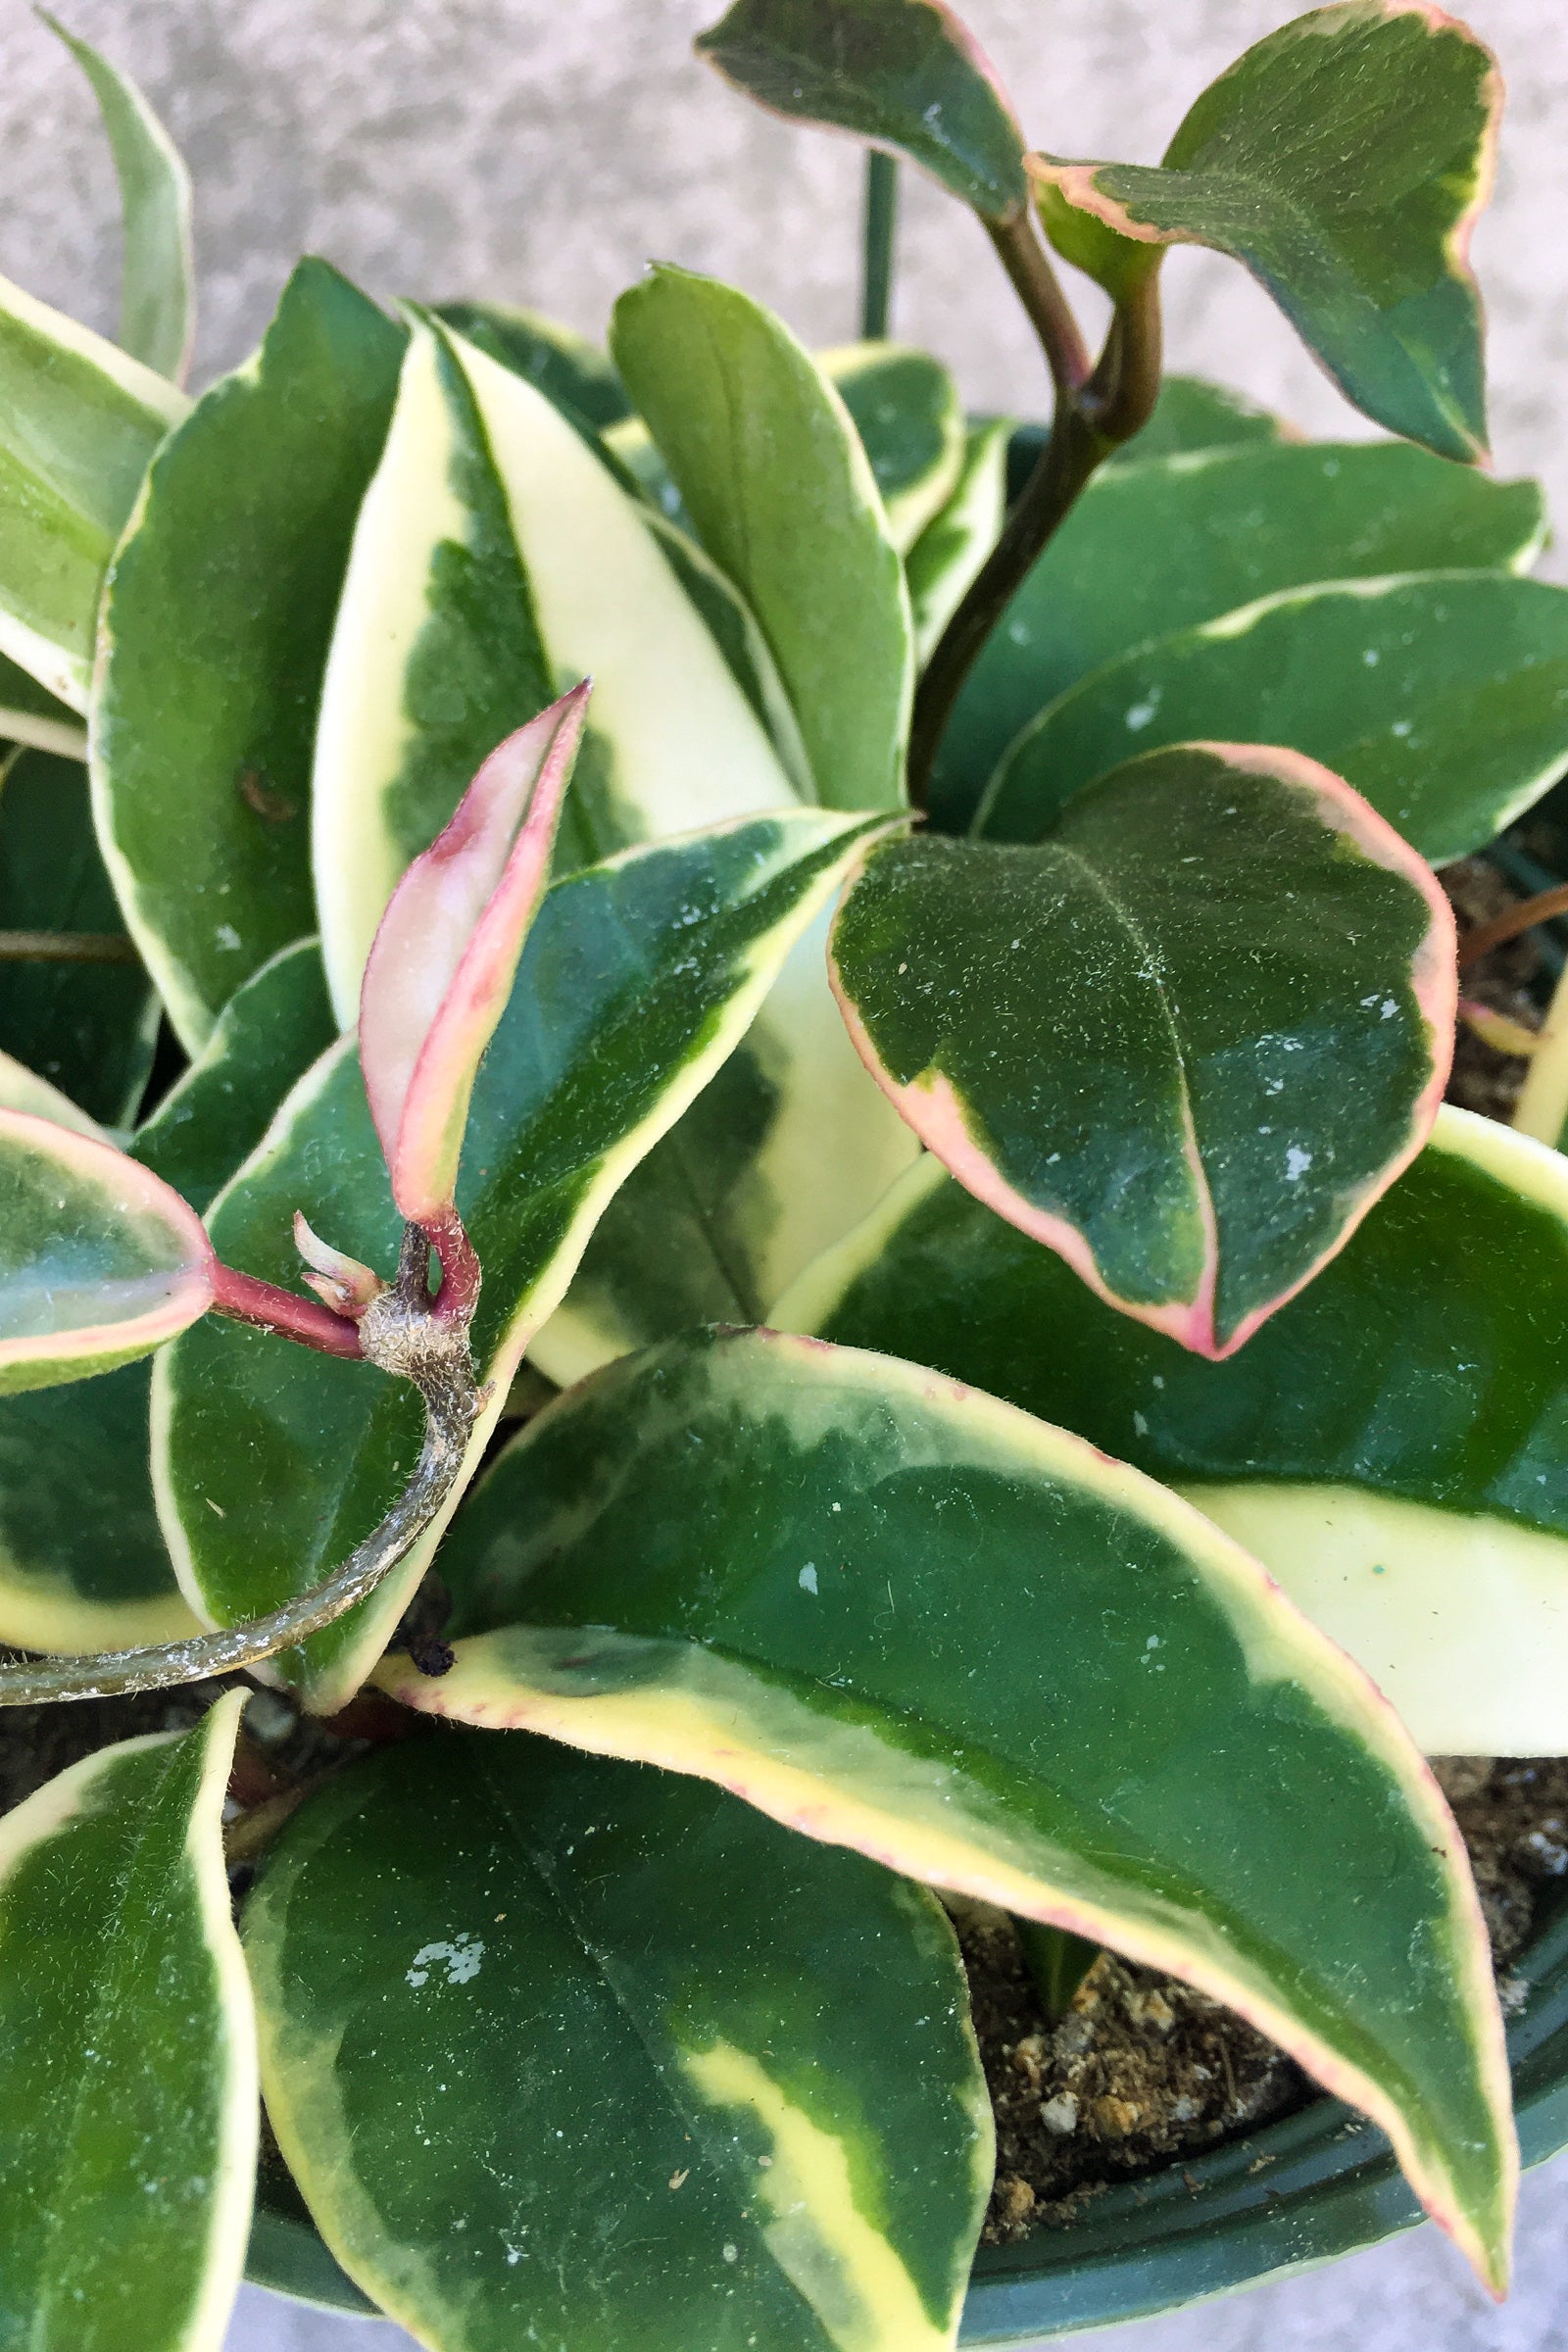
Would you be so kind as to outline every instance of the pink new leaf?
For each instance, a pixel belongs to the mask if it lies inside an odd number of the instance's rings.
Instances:
[[[443,833],[407,870],[387,906],[370,951],[362,987],[359,1038],[366,1090],[401,1214],[436,1238],[449,1224],[462,1143],[476,1070],[507,1003],[528,929],[544,890],[563,800],[583,726],[590,686],[586,680],[502,743],[481,767]]]

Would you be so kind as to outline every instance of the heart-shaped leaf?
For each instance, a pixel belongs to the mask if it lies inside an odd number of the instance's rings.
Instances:
[[[1463,24],[1419,0],[1344,0],[1297,19],[1249,49],[1191,108],[1157,168],[1029,157],[1048,229],[1069,258],[1114,289],[1154,268],[1169,243],[1202,244],[1238,258],[1267,289],[1349,402],[1389,429],[1461,462],[1486,454],[1480,305],[1467,260],[1471,227],[1490,191],[1502,84],[1491,54]]]
[[[524,1347],[560,1299],[604,1204],[639,1158],[673,1124],[741,1036],[788,951],[828,900],[870,823],[800,809],[632,853],[556,884],[530,931],[514,990],[475,1083],[457,1201],[485,1274],[472,1335],[479,1377],[495,1389],[474,1440],[475,1465]],[[415,1395],[368,1366],[328,1358],[217,1320],[182,1342],[155,1385],[155,1483],[169,1545],[192,1605],[217,1623],[239,1623],[314,1587],[374,1526],[405,1484],[422,1420]],[[402,1236],[351,1039],[344,1039],[293,1090],[260,1149],[211,1209],[211,1230],[226,1263],[286,1285],[298,1279],[291,1219],[301,1209],[325,1242],[385,1272]],[[342,1705],[391,1634],[431,1554],[427,1540],[371,1598],[276,1663],[325,1714]]]
[[[772,1311],[781,1326],[921,1360],[1061,1424],[1180,1491],[1251,1549],[1295,1601],[1368,1669],[1428,1753],[1562,1754],[1568,1738],[1568,1163],[1487,1120],[1445,1107],[1427,1147],[1329,1267],[1229,1362],[1210,1365],[1095,1300],[1056,1258],[985,1209],[929,1159],[901,1182],[860,1232],[800,1280]]]
[[[174,145],[136,83],[41,7],[37,13],[78,62],[98,102],[120,184],[123,219],[123,252],[120,342],[127,353],[175,383],[184,381],[194,337],[195,297],[190,177]]]
[[[104,657],[95,687],[93,771],[99,829],[126,916],[188,1054],[198,1053],[227,998],[270,956],[316,927],[309,863],[310,762],[318,697],[356,514],[386,432],[403,337],[379,310],[324,263],[307,259],[295,270],[257,355],[210,389],[160,457],[131,528],[117,555],[104,612]]]
[[[437,2348],[579,2341],[590,2301],[596,2352],[690,2352],[697,2345],[790,2351],[938,2352],[952,2345],[992,2168],[992,2124],[954,1934],[930,1895],[853,1855],[799,1838],[702,1783],[578,1755],[534,1740],[470,1735],[392,1748],[306,1803],[270,1859],[245,1916],[246,1954],[257,1986],[269,2115],[332,2251],[381,2307]]]
[[[432,1680],[389,1659],[377,1679],[425,1712],[524,1729],[713,1779],[793,1826],[1164,1967],[1241,2011],[1390,2132],[1413,2185],[1494,2282],[1504,2269],[1513,2152],[1501,2036],[1478,1908],[1456,1834],[1414,1747],[1366,1679],[1286,1603],[1243,1550],[1175,1496],[1069,1436],[906,1363],[755,1332],[684,1341],[615,1365],[548,1408],[504,1454],[442,1557],[460,1639],[452,1672]]]
[[[340,1020],[354,1019],[366,956],[390,894],[411,859],[430,846],[494,746],[554,702],[562,687],[592,676],[595,704],[563,834],[562,862],[586,864],[631,843],[793,804],[797,797],[758,717],[673,568],[662,539],[547,397],[521,377],[429,321],[416,319],[385,452],[362,510],[332,645],[317,743],[313,849],[325,961]]]
[[[221,1840],[221,1810],[243,1692],[223,1696],[194,1732],[133,1740],[99,1750],[40,1789],[0,1823],[0,2340],[52,2352],[199,2352],[221,2341],[243,2265],[257,2149],[257,2069],[251,1993],[231,1918]]]
[[[965,434],[961,405],[951,374],[935,358],[917,349],[882,341],[870,341],[817,353],[817,362],[845,404],[870,464],[895,544],[906,557],[923,529],[937,515],[955,490],[964,462]]]
[[[600,433],[631,416],[630,404],[608,357],[572,329],[538,313],[499,304],[466,301],[436,305],[435,316],[484,354],[532,383],[564,414]]]
[[[38,1072],[94,1119],[119,1128],[134,1119],[152,1067],[160,1011],[152,984],[135,957],[94,832],[86,772],[77,760],[30,750],[0,769],[0,930],[89,933],[123,949],[125,962],[80,962],[56,957],[0,962],[0,1034],[12,1054]]]
[[[995,219],[1016,211],[1024,201],[1023,139],[994,71],[955,13],[940,0],[736,0],[723,20],[698,38],[697,48],[734,86],[787,118],[843,128],[881,147],[906,154],[981,214]]]
[[[662,451],[705,548],[742,592],[765,635],[794,707],[821,804],[842,808],[897,808],[903,797],[902,764],[912,688],[912,627],[902,564],[865,449],[822,370],[776,318],[733,288],[688,270],[662,265],[619,299],[612,318],[612,349],[622,378]]]
[[[365,971],[358,1031],[365,1086],[401,1215],[422,1224],[450,1210],[475,1074],[510,996],[528,928],[544,893],[563,803],[585,722],[589,689],[581,684],[505,741],[486,760],[440,836],[404,873],[381,918]]]
[[[927,837],[875,848],[838,911],[831,946],[834,981],[860,1053],[916,1133],[978,1198],[1061,1254],[1101,1297],[1206,1355],[1226,1356],[1310,1279],[1425,1142],[1448,1072],[1456,993],[1452,914],[1434,878],[1396,834],[1337,777],[1290,753],[1249,746],[1187,745],[1133,760],[1070,803],[1047,840],[1027,848]]]
[[[148,1353],[201,1316],[211,1302],[211,1248],[198,1218],[172,1190],[111,1146],[28,1113],[0,1108],[0,1396],[80,1379]]]
[[[926,526],[906,555],[906,573],[910,597],[917,662],[925,662],[1000,535],[1005,510],[1006,469],[1010,427],[1007,419],[995,419],[971,429],[966,438],[961,469],[947,503]]]
[[[187,414],[188,402],[172,384],[99,336],[0,279],[0,651],[74,710],[86,710],[101,589],[108,562],[139,495],[148,464],[164,435]]]
[[[1440,865],[1482,847],[1544,794],[1568,760],[1568,588],[1471,571],[1289,590],[1133,651],[1087,677],[1037,717],[999,766],[975,821],[976,832],[995,840],[1036,841],[1078,789],[1144,749],[1197,739],[1268,737],[1342,773],[1427,860]]]
[[[1153,639],[1192,628],[1278,591],[1311,583],[1434,570],[1525,568],[1541,547],[1545,520],[1539,485],[1525,481],[1500,484],[1483,473],[1454,467],[1405,444],[1250,446],[1105,470],[1095,477],[1008,606],[958,696],[943,754],[939,812],[947,830],[966,824],[998,762],[1026,724],[1089,673]],[[1201,732],[1293,741],[1276,716],[1277,670],[1255,674],[1255,724]],[[1406,664],[1426,658],[1421,640],[1403,652]]]

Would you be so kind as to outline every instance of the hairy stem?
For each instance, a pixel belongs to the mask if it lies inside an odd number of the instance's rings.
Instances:
[[[1119,302],[1101,356],[1091,370],[1082,337],[1027,207],[1013,216],[985,224],[1031,319],[1056,389],[1051,436],[1009,515],[999,541],[951,618],[918,684],[911,726],[908,761],[908,799],[917,810],[928,807],[932,769],[955,704],[972,665],[1013,595],[1105,456],[1143,427],[1152,410],[1160,379],[1161,332],[1157,278],[1152,272]]]
[[[54,961],[102,964],[133,964],[139,959],[134,942],[125,934],[59,931],[0,930],[0,961]]]
[[[210,1267],[214,1311],[324,1352],[356,1360],[364,1353],[358,1325],[315,1299],[308,1299],[272,1284],[241,1273],[215,1259]]]
[[[383,1519],[324,1584],[257,1621],[158,1647],[0,1668],[0,1707],[124,1694],[179,1685],[249,1667],[319,1631],[372,1592],[429,1527],[455,1489],[483,1400],[475,1384],[467,1339],[468,1311],[438,1312],[428,1294],[429,1243],[412,1227],[406,1235],[398,1282],[368,1308],[358,1327],[365,1359],[419,1389],[427,1417],[420,1456],[407,1488]]]

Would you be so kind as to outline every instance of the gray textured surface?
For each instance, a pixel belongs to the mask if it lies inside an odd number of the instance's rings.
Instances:
[[[854,328],[858,161],[850,142],[775,124],[727,92],[689,56],[689,34],[719,12],[715,0],[60,0],[74,26],[134,66],[188,155],[195,172],[205,302],[200,371],[230,365],[255,341],[289,261],[305,246],[323,251],[376,293],[485,294],[528,302],[598,332],[612,295],[655,254],[730,275],[776,306],[813,342],[843,340]],[[1499,52],[1512,90],[1496,202],[1475,248],[1493,316],[1495,440],[1501,467],[1544,471],[1568,510],[1568,54],[1559,0],[1474,0],[1470,17]],[[1059,152],[1154,159],[1193,94],[1243,46],[1292,13],[1283,0],[966,0],[965,11],[1012,87],[1030,136]],[[0,266],[35,291],[107,326],[113,316],[115,200],[84,89],[68,58],[16,0],[0,11]],[[972,401],[1004,409],[1040,406],[1039,368],[979,231],[949,200],[908,174],[896,327],[947,355]],[[1218,257],[1178,252],[1167,267],[1173,363],[1219,372],[1322,432],[1354,422],[1250,280]]]
[[[1527,2179],[1524,2185],[1515,2290],[1505,2307],[1493,2306],[1449,2247],[1430,2226],[1322,2271],[1290,2278],[1170,2318],[1057,2339],[1053,2352],[1568,2352],[1568,2158]],[[226,2352],[411,2352],[412,2338],[386,2324],[311,2314],[247,2289],[236,2316]]]
[[[610,301],[653,254],[722,272],[773,304],[812,342],[843,340],[854,330],[858,161],[850,144],[773,124],[726,93],[687,56],[688,35],[717,12],[716,0],[58,0],[72,25],[132,66],[181,144],[195,172],[203,303],[198,380],[240,359],[261,330],[290,261],[304,248],[322,251],[377,294],[486,295],[531,303],[597,334]],[[1121,2352],[1568,2352],[1568,2173],[1561,2166],[1528,2184],[1517,2295],[1494,2313],[1432,2230],[1200,2313],[1079,2340]],[[1495,204],[1475,244],[1492,317],[1494,438],[1501,469],[1541,471],[1568,513],[1568,65],[1559,0],[1474,0],[1471,19],[1498,50],[1513,89]],[[1291,12],[1273,0],[968,0],[966,13],[1004,72],[1032,136],[1060,152],[1153,159],[1193,94],[1244,45]],[[117,210],[88,97],[70,62],[18,0],[0,11],[0,267],[40,295],[111,329],[115,311]],[[895,327],[947,357],[972,404],[1030,411],[1041,403],[1038,365],[978,231],[938,192],[907,178]],[[1359,428],[1247,278],[1214,257],[1177,253],[1167,268],[1172,362],[1234,381],[1319,432]],[[389,2328],[318,2318],[247,2292],[230,2352],[390,2352],[408,2340]]]

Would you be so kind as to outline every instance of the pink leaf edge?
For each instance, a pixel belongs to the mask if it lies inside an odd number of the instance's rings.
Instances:
[[[485,760],[442,834],[409,867],[388,903],[370,950],[362,986],[359,1038],[367,1094],[401,1215],[423,1228],[443,1226],[451,1211],[463,1134],[477,1066],[506,1005],[530,924],[543,894],[563,802],[584,722],[591,681],[584,681],[504,741]]]
[[[1301,1292],[1347,1244],[1371,1208],[1418,1154],[1433,1130],[1451,1067],[1458,999],[1456,923],[1449,903],[1427,863],[1359,793],[1319,762],[1291,749],[1209,741],[1181,747],[1208,752],[1241,768],[1277,777],[1313,795],[1325,825],[1348,836],[1370,860],[1409,880],[1428,906],[1429,925],[1411,959],[1411,989],[1431,1042],[1432,1071],[1413,1106],[1407,1134],[1372,1179],[1342,1202],[1343,1221],[1333,1240],[1298,1279],[1250,1312],[1222,1339],[1214,1319],[1219,1249],[1217,1223],[1188,1105],[1185,1148],[1205,1241],[1204,1265],[1192,1298],[1152,1305],[1129,1300],[1105,1284],[1086,1236],[1068,1219],[1030,1200],[1010,1184],[974,1134],[970,1110],[944,1073],[928,1070],[903,1085],[887,1070],[843,980],[829,941],[829,980],[853,1043],[863,1064],[922,1143],[976,1199],[1031,1238],[1055,1251],[1102,1301],[1213,1362],[1235,1355],[1270,1316]],[[843,886],[841,909],[875,845],[869,845]]]

